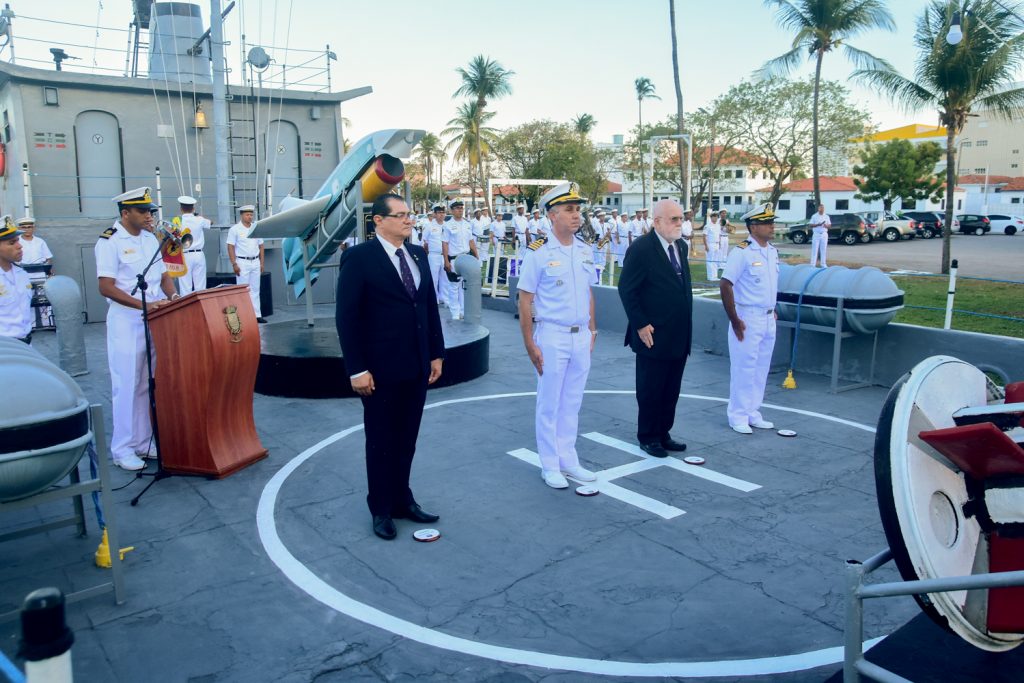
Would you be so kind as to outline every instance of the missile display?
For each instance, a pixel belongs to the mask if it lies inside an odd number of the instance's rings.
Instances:
[[[318,271],[316,266],[326,264],[356,228],[362,203],[369,203],[398,185],[404,178],[405,167],[400,158],[407,158],[425,134],[423,130],[401,129],[387,129],[370,134],[354,144],[310,201],[290,196],[281,200],[278,213],[258,221],[251,236],[265,238],[284,238],[283,247],[285,278],[297,297],[302,295],[306,287],[305,270],[309,269],[309,283],[315,282]]]

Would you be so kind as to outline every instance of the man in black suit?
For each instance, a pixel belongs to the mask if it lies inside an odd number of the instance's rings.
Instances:
[[[353,389],[363,402],[368,490],[367,500],[373,519],[373,532],[388,541],[397,535],[393,517],[424,523],[435,522],[439,516],[425,512],[415,501],[408,482],[428,386],[441,376],[444,342],[426,253],[421,247],[408,243],[414,221],[408,206],[400,196],[386,193],[375,201],[371,210],[377,238],[344,250],[340,259],[336,305],[336,323],[345,363]]]
[[[657,202],[654,209],[654,230],[634,241],[627,252],[617,287],[628,319],[625,342],[636,353],[636,396],[638,407],[638,440],[644,452],[656,457],[667,457],[667,450],[684,451],[687,445],[671,439],[671,434],[682,377],[692,340],[692,292],[686,245],[681,239],[683,212],[677,201],[668,199]]]

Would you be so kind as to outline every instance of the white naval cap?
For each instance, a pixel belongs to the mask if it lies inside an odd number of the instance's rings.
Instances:
[[[152,210],[160,207],[153,203],[149,187],[143,186],[123,193],[112,198],[111,201],[115,202],[122,206],[128,206],[146,208]]]
[[[18,226],[35,225],[35,220],[30,216],[20,217],[16,222],[16,225]]]
[[[255,212],[255,206],[251,204],[247,204],[239,207],[237,211],[240,213],[245,212]]]
[[[188,195],[182,195],[177,198],[178,203],[185,205],[193,205],[197,204],[197,200],[193,197]]]
[[[586,203],[587,199],[583,197],[579,194],[579,187],[577,183],[573,182],[565,182],[551,189],[540,198],[539,202],[545,209],[549,209],[553,206],[569,203],[575,203],[579,204]]]

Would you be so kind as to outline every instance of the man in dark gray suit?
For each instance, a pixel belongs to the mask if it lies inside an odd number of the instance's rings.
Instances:
[[[681,238],[683,210],[675,200],[665,199],[654,206],[654,230],[634,241],[627,251],[617,288],[628,319],[625,342],[636,353],[636,396],[638,407],[638,441],[645,452],[655,457],[666,457],[669,451],[684,451],[687,445],[672,439],[671,434],[682,377],[692,340],[692,292],[686,245]]]

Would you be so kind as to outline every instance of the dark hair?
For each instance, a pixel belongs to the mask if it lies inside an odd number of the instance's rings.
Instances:
[[[371,210],[371,216],[385,216],[391,213],[391,210],[389,205],[391,200],[405,201],[403,197],[394,193],[384,193],[374,200]]]

